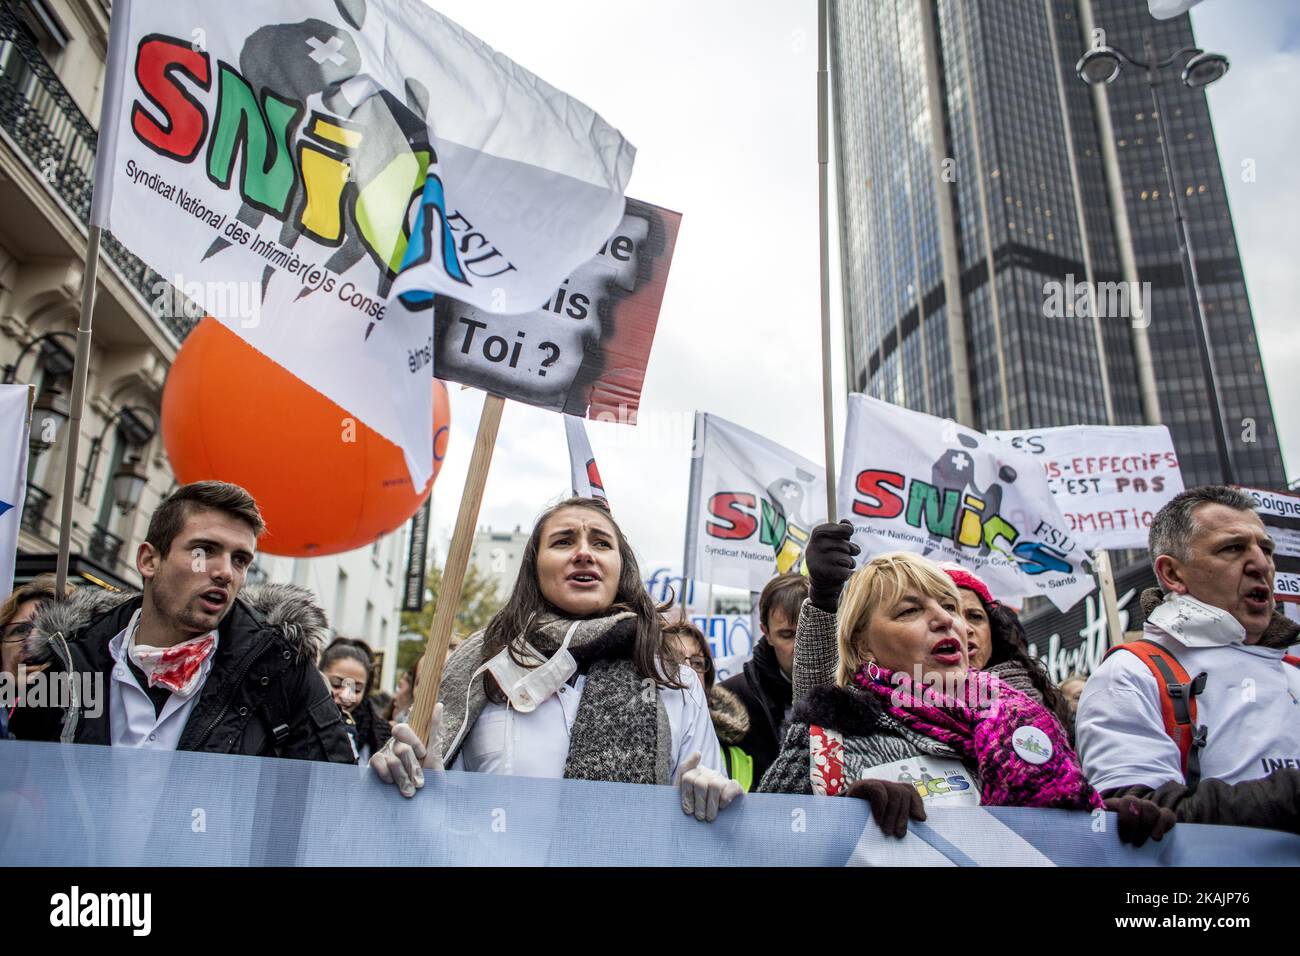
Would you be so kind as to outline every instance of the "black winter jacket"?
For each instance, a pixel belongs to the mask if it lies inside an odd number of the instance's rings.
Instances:
[[[260,585],[242,590],[218,629],[219,639],[213,665],[179,739],[177,750],[281,757],[348,763],[354,762],[341,715],[315,662],[327,634],[326,618],[304,589],[290,585]],[[47,601],[38,612],[23,655],[28,665],[49,664],[52,670],[101,675],[92,679],[103,695],[100,707],[20,706],[14,712],[10,728],[17,739],[111,744],[109,699],[113,661],[108,645],[128,624],[144,598],[139,594],[114,593],[85,587],[64,601]]]
[[[749,730],[739,745],[754,760],[753,779],[758,782],[779,754],[781,740],[781,729],[785,713],[792,703],[793,686],[780,669],[774,650],[764,637],[754,647],[752,658],[744,666],[742,672],[724,681],[722,686],[740,698],[749,714]]]

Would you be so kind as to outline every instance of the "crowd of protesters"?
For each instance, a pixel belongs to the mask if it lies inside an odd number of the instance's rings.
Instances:
[[[718,682],[708,641],[698,628],[649,598],[630,542],[602,502],[574,497],[544,511],[532,530],[512,593],[488,625],[449,651],[431,721],[412,726],[419,667],[401,676],[391,697],[373,696],[375,656],[365,642],[335,637],[309,591],[289,585],[244,586],[263,525],[255,500],[239,486],[213,481],[182,486],[155,511],[136,559],[144,592],[129,594],[82,587],[59,595],[46,577],[22,586],[0,606],[3,674],[31,680],[43,672],[101,676],[107,701],[24,701],[0,714],[0,737],[361,763],[408,798],[442,770],[675,786],[685,813],[710,822],[748,791],[861,797],[884,832],[899,837],[931,807],[998,806],[1115,811],[1126,843],[1160,839],[1177,822],[1233,824],[1300,832],[1300,659],[1287,654],[1300,630],[1275,607],[1273,545],[1248,496],[1229,487],[1205,486],[1180,493],[1157,514],[1150,531],[1150,554],[1160,587],[1143,594],[1143,639],[1114,646],[1091,676],[1073,675],[1057,687],[1030,648],[1018,615],[969,570],[903,552],[861,556],[848,522],[818,525],[805,547],[806,574],[780,574],[758,596],[760,638],[740,673]]]

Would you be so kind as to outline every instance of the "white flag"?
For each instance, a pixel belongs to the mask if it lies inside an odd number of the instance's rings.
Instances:
[[[838,489],[839,512],[855,524],[855,540],[864,550],[859,562],[888,551],[916,551],[936,561],[954,560],[980,575],[996,598],[1006,600],[1045,595],[1061,610],[1067,610],[1095,588],[1084,548],[1068,532],[1066,522],[1049,489],[1042,465],[1031,456],[964,426],[858,394],[849,395],[843,464]]]
[[[988,432],[989,436],[1008,443],[1038,461],[1066,521],[1066,528],[1085,550],[1134,548],[1146,550],[1151,523],[1162,506],[1185,489],[1179,463],[1169,431],[1165,426],[1078,426]]]
[[[1187,12],[1202,0],[1148,0],[1149,11],[1152,17],[1159,20],[1171,19]]]
[[[620,222],[635,149],[588,107],[543,82],[416,0],[262,0],[258,3],[193,0],[142,3],[116,0],[92,217],[197,304],[273,360],[403,449],[417,489],[432,475],[432,299],[435,292],[499,314],[533,311],[580,265],[589,260]],[[159,282],[155,307],[169,309],[170,288]]]
[[[0,600],[9,595],[12,590],[20,524],[25,499],[28,447],[28,385],[0,385]]]
[[[597,499],[605,503],[608,508],[609,503],[586,432],[583,419],[569,415],[564,415],[564,420],[570,463],[572,491],[575,497]]]
[[[685,576],[692,580],[759,591],[775,574],[803,570],[803,551],[812,527],[825,521],[826,484],[825,469],[768,439],[713,415],[697,412],[685,549]]]

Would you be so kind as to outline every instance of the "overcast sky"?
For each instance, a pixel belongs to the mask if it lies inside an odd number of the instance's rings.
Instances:
[[[637,550],[644,568],[681,562],[693,412],[704,409],[749,427],[813,460],[821,460],[821,431],[816,136],[816,3],[812,0],[655,0],[527,2],[520,0],[434,0],[432,6],[548,82],[591,106],[639,148],[627,194],[684,214],[635,428],[588,421],[588,432],[615,514]],[[1300,89],[1300,11],[1284,0],[1207,0],[1192,13],[1199,45],[1228,54],[1233,68],[1209,95],[1271,394],[1291,477],[1300,470],[1300,332],[1295,331],[1300,272],[1295,266],[1300,190],[1294,168],[1300,137],[1295,101]],[[567,453],[561,416],[507,402],[479,524],[528,530],[536,515],[569,490]],[[442,559],[454,524],[483,394],[452,385],[452,434],[446,460],[434,491],[434,542]],[[837,301],[835,327],[836,442],[842,441],[844,380]],[[1256,160],[1256,182],[1241,182],[1243,158]]]

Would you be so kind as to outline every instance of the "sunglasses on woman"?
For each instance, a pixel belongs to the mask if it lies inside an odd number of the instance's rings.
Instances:
[[[330,685],[333,690],[345,690],[357,696],[363,696],[365,691],[365,687],[364,683],[350,678],[335,676],[329,676],[328,678]]]

